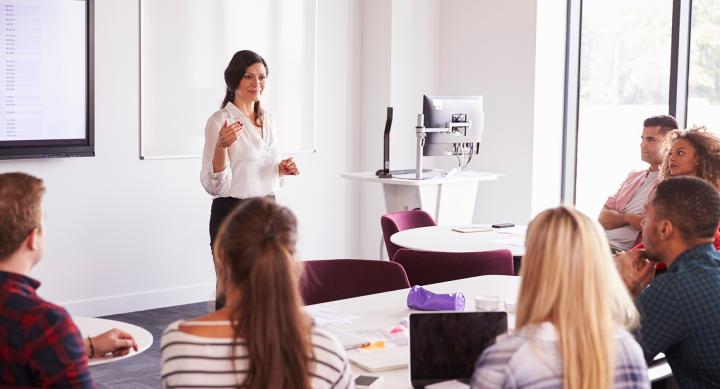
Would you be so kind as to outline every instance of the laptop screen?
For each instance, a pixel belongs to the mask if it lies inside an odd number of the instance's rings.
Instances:
[[[437,382],[456,379],[469,380],[473,373],[475,363],[484,349],[493,344],[497,336],[507,332],[507,312],[440,312],[438,313],[414,313],[410,315],[410,375],[413,386],[422,386]]]

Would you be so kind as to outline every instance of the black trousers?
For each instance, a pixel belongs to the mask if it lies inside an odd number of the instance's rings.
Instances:
[[[221,198],[215,198],[212,203],[209,227],[211,252],[212,251],[220,228],[226,217],[237,207],[248,199],[239,199],[231,197],[223,197]],[[216,295],[215,307],[217,311],[225,306],[225,294]],[[274,201],[276,196],[271,195],[266,197]]]
[[[230,197],[220,197],[213,200],[211,208],[211,212],[209,226],[210,242],[211,250],[213,248],[217,235],[224,220],[235,208],[247,200],[248,199],[241,199]],[[265,197],[274,201],[276,196],[270,195]]]

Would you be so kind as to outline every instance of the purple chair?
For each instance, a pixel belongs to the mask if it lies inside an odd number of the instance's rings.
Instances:
[[[424,285],[483,275],[514,275],[513,258],[511,251],[506,249],[481,252],[455,253],[400,249],[395,255],[393,262],[399,263],[405,270],[411,285]]]
[[[428,213],[422,210],[411,210],[409,211],[401,211],[386,214],[381,217],[381,227],[383,232],[384,240],[388,254],[388,259],[392,260],[395,254],[401,247],[396,245],[391,242],[390,238],[394,233],[405,230],[415,228],[431,226],[435,226],[436,222]]]
[[[399,264],[387,261],[354,259],[331,259],[329,260],[312,260],[304,261],[304,272],[300,282],[301,294],[306,305],[314,304],[395,290],[409,288],[410,284],[403,268]]]

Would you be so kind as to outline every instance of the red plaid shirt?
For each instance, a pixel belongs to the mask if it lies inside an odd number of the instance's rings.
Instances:
[[[40,285],[40,281],[18,274],[0,271],[0,387],[41,387],[92,388],[93,384],[88,368],[82,339],[78,330],[66,310],[42,299],[35,292]]]

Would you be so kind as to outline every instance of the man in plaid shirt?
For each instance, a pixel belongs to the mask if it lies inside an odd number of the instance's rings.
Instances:
[[[121,331],[114,329],[93,338],[82,339],[78,330],[65,309],[41,299],[35,292],[41,284],[27,275],[42,256],[44,244],[41,199],[45,189],[41,180],[22,173],[0,174],[0,387],[49,387],[92,388],[93,384],[87,366],[88,356],[100,356],[110,352],[116,355],[128,354],[130,347],[138,349],[131,336]]]
[[[679,385],[683,388],[720,387],[720,256],[713,246],[714,234],[720,221],[720,195],[713,186],[701,179],[685,176],[666,179],[658,185],[656,193],[648,202],[643,223],[643,240],[645,252],[625,254],[617,258],[618,268],[629,289],[637,298],[636,303],[641,316],[641,322],[638,338],[648,363],[660,352],[665,354]],[[654,274],[654,264],[659,259],[669,267],[665,274],[661,275],[647,287]]]

